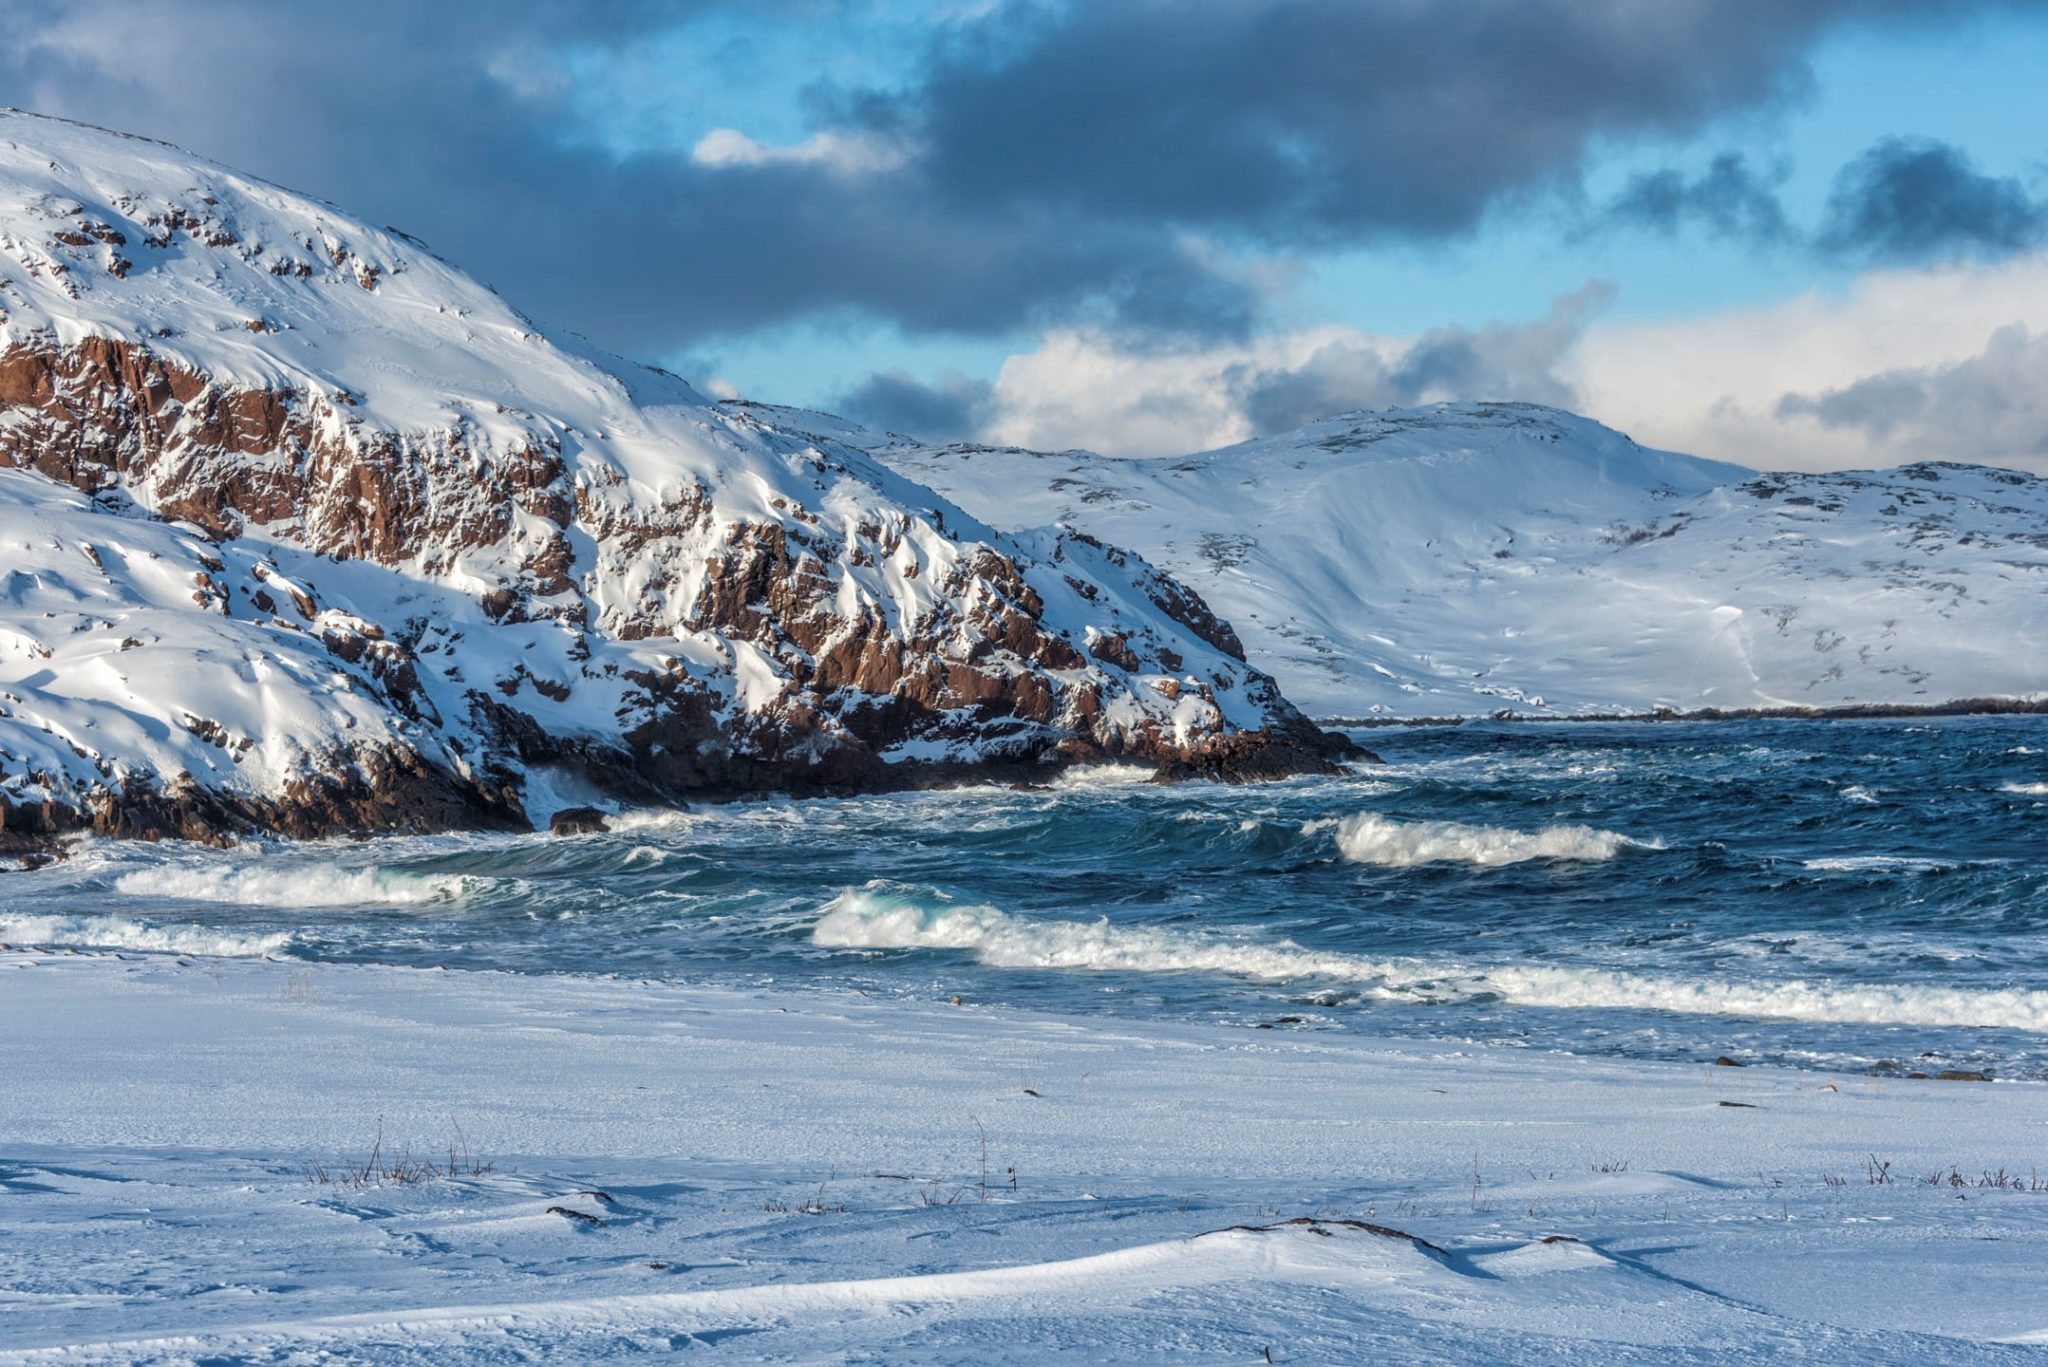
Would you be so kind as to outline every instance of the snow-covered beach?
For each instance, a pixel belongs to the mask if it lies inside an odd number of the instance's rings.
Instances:
[[[2026,131],[2048,124],[2048,4],[1830,0],[1788,6],[1247,0],[1243,3],[467,4],[14,0],[0,6],[0,1166],[0,1364],[927,1363],[2021,1363],[2048,1353],[2048,198]]]
[[[1274,1028],[1090,1018],[823,991],[711,989],[635,980],[15,949],[0,957],[6,1102],[0,1105],[0,1362],[584,1361],[679,1349],[777,1361],[1353,1361],[1774,1358],[1915,1362],[2031,1361],[2048,1335],[2039,1289],[2048,1277],[2048,1088],[1618,1060]],[[381,1133],[383,1178],[353,1182]],[[388,1175],[407,1158],[437,1171],[412,1182]]]

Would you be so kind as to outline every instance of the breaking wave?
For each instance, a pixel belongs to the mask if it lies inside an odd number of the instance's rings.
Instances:
[[[1440,821],[1398,822],[1369,812],[1346,818],[1338,828],[1337,842],[1342,855],[1351,862],[1401,868],[1437,863],[1464,863],[1484,868],[1536,860],[1605,861],[1630,848],[1662,849],[1662,845],[1580,825],[1560,825],[1529,832],[1507,828]]]
[[[14,944],[125,949],[219,957],[262,957],[283,952],[293,938],[289,932],[241,934],[198,927],[155,927],[117,916],[12,916],[0,917],[0,941]]]
[[[1902,856],[1848,856],[1844,857],[1827,857],[1804,861],[1804,866],[1807,870],[1822,872],[1875,872],[1930,873],[1940,872],[1960,867],[1956,861],[1935,858]]]
[[[2048,780],[2022,783],[2017,782],[2002,784],[2000,791],[2008,794],[2024,796],[2048,797]]]
[[[1761,982],[1670,978],[1582,968],[1518,967],[1489,970],[1479,979],[1504,1000],[1521,1005],[1563,1008],[1640,1009],[1700,1014],[1779,1018],[1829,1023],[1896,1024],[1930,1027],[2000,1028],[2048,1033],[2048,990],[1939,988],[1892,984],[1843,985],[1815,984],[1800,980]]]
[[[1926,1027],[1986,1027],[2048,1033],[2048,992],[1865,984],[1861,986],[1668,978],[1585,967],[1464,967],[1414,959],[1381,959],[1306,949],[1289,940],[1261,946],[1150,926],[1112,926],[1108,920],[1026,920],[994,908],[915,896],[874,882],[831,899],[811,932],[811,942],[827,949],[962,949],[986,965],[1011,969],[1098,969],[1136,974],[1221,974],[1265,982],[1342,982],[1378,998],[1416,1002],[1485,998],[1519,1006],[1605,1010],[1664,1010],[1717,1017],[1755,1017],[1849,1025],[1922,1025]]]
[[[812,931],[813,943],[824,948],[961,950],[988,967],[1139,972],[1210,972],[1269,982],[1321,981],[1350,984],[1381,1000],[1440,1002],[1447,999],[1491,999],[1518,1006],[1563,1009],[1627,1009],[1832,1023],[2001,1028],[2048,1033],[2048,990],[1943,988],[1888,984],[1844,985],[1671,977],[1571,966],[1472,967],[1314,951],[1288,941],[1261,945],[1166,929],[1114,926],[1106,921],[1034,920],[1015,917],[991,906],[953,903],[873,885],[844,891],[825,907]]]
[[[1052,780],[1051,787],[1061,790],[1081,790],[1130,787],[1151,784],[1157,772],[1156,767],[1134,764],[1104,763],[1079,766],[1064,770]]]
[[[291,908],[412,905],[456,900],[471,893],[490,880],[460,876],[417,874],[382,868],[350,868],[325,864],[287,864],[276,867],[220,864],[194,867],[153,869],[122,874],[115,881],[116,890],[132,896],[239,905]]]
[[[1393,965],[1376,965],[1353,955],[1318,953],[1284,941],[1270,947],[1161,929],[1113,926],[1106,921],[1022,920],[989,906],[957,904],[890,891],[880,884],[846,890],[827,905],[812,931],[813,944],[830,948],[933,948],[971,951],[980,963],[1001,968],[1091,969],[1142,972],[1205,971],[1271,981],[1307,978],[1355,978],[1363,967],[1377,973],[1394,972]]]

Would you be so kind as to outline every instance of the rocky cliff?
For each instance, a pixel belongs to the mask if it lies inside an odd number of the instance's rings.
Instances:
[[[1197,595],[1123,550],[1061,530],[1000,533],[849,443],[706,399],[681,380],[548,335],[414,240],[161,144],[21,113],[0,114],[0,561],[0,841],[38,844],[73,829],[204,838],[267,828],[295,834],[524,824],[579,796],[651,801],[771,789],[840,790],[920,783],[1003,767],[1114,758],[1231,778],[1326,767],[1334,744],[1305,722]]]

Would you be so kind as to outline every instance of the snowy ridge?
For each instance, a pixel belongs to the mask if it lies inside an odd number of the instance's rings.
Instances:
[[[161,144],[17,112],[0,113],[0,468],[0,544],[8,548],[0,633],[1,830],[82,824],[162,834],[222,821],[276,825],[286,801],[309,833],[331,828],[524,822],[535,769],[571,770],[577,786],[650,798],[801,783],[875,784],[889,762],[1111,757],[1227,768],[1256,749],[1312,764],[1319,740],[1196,597],[1127,554],[1063,532],[1002,535],[852,446],[711,405],[680,379],[558,341],[415,241]],[[209,809],[118,819],[114,809],[204,794]]]
[[[1448,404],[1342,415],[1283,435],[1186,457],[1133,459],[960,445],[933,448],[902,437],[835,431],[990,518],[1067,524],[1140,551],[1192,585],[1244,636],[1250,658],[1311,712],[1324,716],[1631,711],[1940,701],[2048,693],[2048,655],[2019,647],[2048,633],[2048,481],[2008,470],[1934,463],[1876,472],[1775,474],[1643,448],[1600,424],[1549,408],[1516,404]]]

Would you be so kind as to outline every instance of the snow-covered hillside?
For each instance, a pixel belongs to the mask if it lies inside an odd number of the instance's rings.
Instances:
[[[679,379],[556,340],[412,239],[155,142],[11,111],[0,115],[0,468],[0,619],[0,833],[38,839],[81,824],[141,833],[271,825],[300,830],[520,823],[579,791],[666,798],[693,791],[902,781],[902,762],[1124,756],[1215,771],[1269,772],[1318,763],[1323,744],[1197,598],[1132,557],[1073,534],[1000,534],[856,448],[712,405]]]
[[[1419,409],[1345,414],[1281,436],[1182,458],[1133,459],[959,445],[938,448],[776,409],[776,420],[864,443],[885,461],[1000,525],[1062,522],[1142,553],[1193,585],[1241,633],[1253,663],[1273,674],[1295,701],[1319,716],[1557,712],[1897,703],[2048,694],[2048,483],[2010,470],[1933,463],[1880,472],[1781,475],[1642,448],[1612,429],[1550,408],[1511,404],[1443,404]]]

